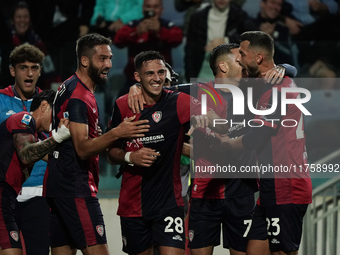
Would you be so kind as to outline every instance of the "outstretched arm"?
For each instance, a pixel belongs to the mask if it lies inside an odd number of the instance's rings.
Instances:
[[[145,132],[148,132],[149,125],[144,125],[149,122],[146,120],[133,121],[135,118],[135,116],[124,120],[120,125],[101,136],[95,138],[89,139],[88,134],[88,125],[83,123],[70,122],[70,131],[77,155],[83,160],[98,154],[104,150],[108,147],[115,141],[121,138],[134,138],[143,137]]]

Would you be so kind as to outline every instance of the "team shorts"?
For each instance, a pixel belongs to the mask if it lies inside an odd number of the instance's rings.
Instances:
[[[50,208],[47,202],[45,197],[37,196],[22,202],[16,201],[16,206],[14,211],[18,228],[21,233],[21,239],[23,246],[23,250],[27,252],[24,254],[37,254],[42,255],[44,254],[49,255],[50,237]]]
[[[105,227],[103,217],[98,198],[94,197],[86,197],[84,198],[46,198],[51,208],[50,237],[51,247],[58,247],[68,245],[72,247],[72,248],[83,249],[89,246],[100,244],[107,244]]]
[[[298,250],[301,241],[303,218],[306,212],[308,205],[306,204],[285,204],[281,205],[275,205],[266,207],[256,206],[251,228],[249,235],[249,240],[269,240],[269,247],[272,252],[282,251],[286,253]]]
[[[237,251],[245,252],[247,245],[247,235],[250,229],[251,221],[253,216],[255,205],[254,194],[235,198],[223,199],[205,199],[193,198],[191,199],[189,215],[189,230],[188,234],[189,240],[188,248],[195,249],[211,246],[216,246],[220,244],[221,222],[223,227],[223,248],[231,248]]]
[[[121,225],[123,248],[123,252],[130,254],[138,254],[150,248],[154,245],[159,246],[165,246],[183,249],[185,249],[185,243],[184,220],[183,221],[184,214],[183,207],[177,207],[158,215],[146,217],[120,217]]]
[[[14,189],[10,185],[5,182],[0,182],[0,246],[2,250],[12,248],[17,248],[22,249],[20,237],[18,227],[15,218],[15,213],[14,213],[16,198],[17,195]]]

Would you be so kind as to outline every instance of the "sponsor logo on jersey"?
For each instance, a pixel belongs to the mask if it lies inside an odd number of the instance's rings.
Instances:
[[[63,112],[63,117],[66,119],[70,118],[69,117],[69,112],[67,111],[65,112]]]
[[[12,111],[14,110],[10,110],[5,114],[8,115],[12,115],[16,113],[17,112]]]
[[[153,113],[152,116],[153,120],[157,123],[162,119],[162,112],[161,111],[157,111]]]
[[[21,121],[23,123],[26,125],[30,125],[29,124],[32,118],[32,116],[28,114],[24,114],[24,115]]]
[[[124,246],[127,246],[127,240],[125,236],[122,236],[122,241]]]
[[[97,110],[95,108],[92,109],[94,114],[95,113],[96,113]]]
[[[137,143],[138,143],[142,142],[143,144],[156,143],[160,142],[165,141],[165,139],[163,135],[164,134],[159,134],[161,135],[157,135],[142,137],[137,139]]]
[[[183,241],[183,240],[180,235],[177,235],[172,238],[174,240]]]
[[[193,230],[189,230],[188,234],[189,240],[191,243],[193,241],[194,235],[194,231]]]
[[[97,225],[96,228],[97,233],[101,236],[105,235],[104,234],[104,229],[103,225]]]
[[[18,232],[16,231],[12,231],[11,230],[10,235],[14,241],[15,240],[17,243],[19,239],[19,237]]]

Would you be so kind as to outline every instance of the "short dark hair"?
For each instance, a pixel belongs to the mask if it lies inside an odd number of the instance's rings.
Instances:
[[[240,37],[240,41],[248,41],[250,42],[249,47],[257,47],[263,49],[268,52],[270,57],[272,58],[274,55],[274,41],[272,37],[268,34],[264,32],[260,31],[249,31],[242,33]]]
[[[53,103],[56,93],[56,91],[49,89],[50,90],[45,90],[36,95],[32,101],[30,109],[32,112],[39,108],[40,105],[43,100],[46,100],[52,108]]]
[[[237,48],[239,48],[239,44],[234,43],[231,43],[227,44],[221,44],[214,48],[210,55],[210,67],[215,77],[217,73],[217,65],[216,61],[219,56],[223,55],[227,55],[232,53],[231,50]]]
[[[24,45],[17,46],[10,54],[9,60],[12,67],[20,63],[23,63],[27,61],[33,63],[37,63],[41,64],[44,58],[44,53],[34,46],[29,44],[22,44]]]
[[[135,56],[134,61],[135,70],[137,70],[137,71],[141,69],[143,63],[147,61],[156,60],[162,60],[164,63],[165,65],[165,60],[164,58],[159,52],[155,51],[144,51]]]
[[[95,46],[106,45],[111,45],[112,43],[111,39],[105,37],[99,34],[95,33],[91,33],[83,36],[78,39],[76,43],[76,53],[78,62],[78,66],[80,65],[82,56],[86,56],[86,57],[90,58],[95,54],[95,50],[94,48]]]

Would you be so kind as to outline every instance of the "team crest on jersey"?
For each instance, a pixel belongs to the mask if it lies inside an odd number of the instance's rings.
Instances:
[[[96,228],[97,233],[101,236],[105,235],[104,234],[104,229],[103,225],[97,225]]]
[[[189,230],[188,237],[189,237],[189,241],[192,242],[194,237],[194,231],[193,230]]]
[[[162,112],[161,111],[157,111],[153,113],[152,116],[153,120],[157,123],[161,120],[162,116]]]
[[[11,230],[10,235],[13,239],[14,240],[17,242],[18,242],[19,238],[18,232],[16,231],[12,231]]]
[[[27,114],[24,114],[24,115],[21,121],[23,123],[26,125],[30,125],[29,124],[32,118],[32,116]]]
[[[122,236],[122,241],[124,246],[126,247],[127,245],[127,240],[125,236]]]

